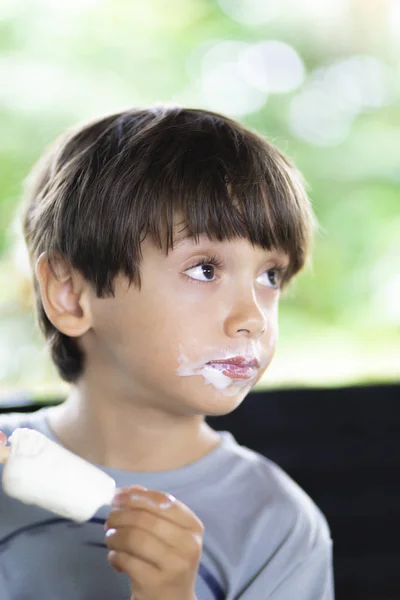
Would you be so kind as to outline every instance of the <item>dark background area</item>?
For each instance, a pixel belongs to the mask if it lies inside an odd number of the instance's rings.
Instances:
[[[309,494],[324,513],[329,523],[334,543],[334,563],[336,596],[337,600],[398,600],[400,596],[400,547],[398,535],[400,528],[400,384],[330,389],[307,389],[252,392],[237,410],[227,416],[207,418],[214,429],[231,431],[239,443],[259,452],[277,463]],[[0,412],[35,410],[46,403],[32,403],[28,397],[22,395],[19,400],[11,400],[10,405],[1,407]]]

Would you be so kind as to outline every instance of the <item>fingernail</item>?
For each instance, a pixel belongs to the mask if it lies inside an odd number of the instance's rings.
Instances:
[[[176,499],[173,495],[167,493],[168,501],[165,502],[160,504],[159,505],[159,509],[160,507],[163,511],[164,510],[169,508],[175,503]]]
[[[136,488],[139,490],[148,491],[146,487],[140,485],[136,485],[137,484],[128,487],[124,487],[116,488],[114,494],[116,496],[125,495],[129,493],[129,492],[132,488]]]
[[[105,535],[107,536],[105,537],[108,537],[116,533],[116,529],[114,528],[112,528],[107,530]]]

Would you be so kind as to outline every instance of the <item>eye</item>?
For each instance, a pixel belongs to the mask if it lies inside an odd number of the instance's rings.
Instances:
[[[215,273],[215,269],[221,267],[222,263],[215,258],[208,258],[200,261],[185,271],[185,273],[189,279],[194,280],[200,282],[205,282],[214,281]]]
[[[198,281],[213,281],[215,267],[210,264],[201,264],[191,268],[184,272],[187,274],[192,271],[191,275],[188,275],[189,277]]]
[[[282,278],[282,274],[281,269],[277,268],[271,268],[266,271],[259,277],[257,281],[263,285],[275,289],[279,289]]]

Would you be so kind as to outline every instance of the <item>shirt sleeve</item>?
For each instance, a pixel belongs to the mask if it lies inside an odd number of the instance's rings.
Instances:
[[[269,565],[265,566],[242,593],[235,597],[236,600],[334,600],[334,589],[332,547],[332,539],[318,545],[303,559],[298,562],[288,573],[283,576],[271,590],[271,579],[274,575],[270,572]]]

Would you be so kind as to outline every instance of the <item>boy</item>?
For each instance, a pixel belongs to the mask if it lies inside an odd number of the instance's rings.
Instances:
[[[303,266],[307,257],[313,225],[313,215],[299,173],[275,147],[228,118],[201,110],[154,107],[111,115],[76,128],[58,140],[37,167],[28,186],[24,217],[24,231],[32,268],[38,319],[61,377],[72,385],[70,394],[62,404],[27,415],[8,414],[0,420],[0,428],[8,437],[17,425],[35,428],[113,476],[119,489],[111,511],[104,506],[91,521],[80,526],[0,494],[0,579],[3,599],[148,600],[332,600],[332,542],[326,520],[310,498],[274,463],[237,443],[229,432],[216,433],[205,421],[205,415],[228,414],[240,404],[271,362],[276,343],[279,292]]]

